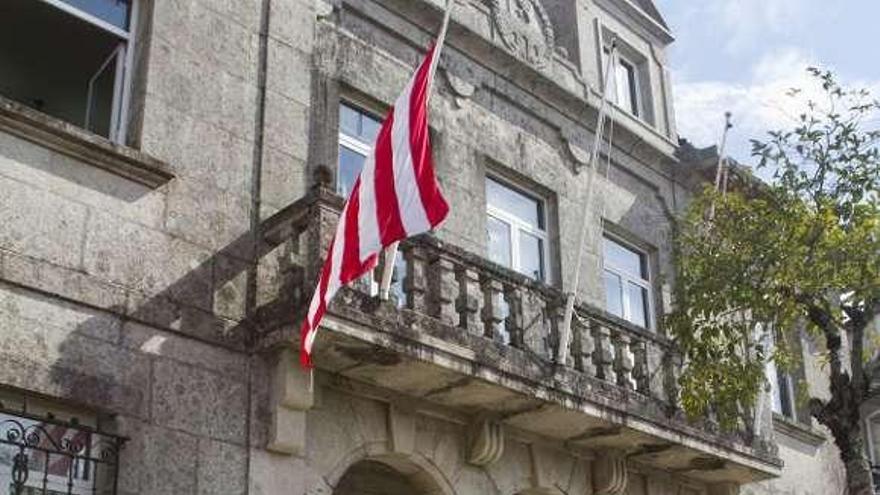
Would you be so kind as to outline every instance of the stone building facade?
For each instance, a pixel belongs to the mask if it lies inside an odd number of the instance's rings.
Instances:
[[[438,177],[453,212],[440,231],[402,244],[391,301],[377,301],[370,279],[343,291],[331,306],[316,347],[314,376],[295,364],[296,333],[351,179],[368,151],[377,121],[400,91],[440,24],[441,0],[9,0],[0,5],[0,425],[0,490],[24,493],[215,494],[630,494],[835,493],[841,478],[830,444],[821,434],[765,411],[738,432],[720,432],[711,421],[688,422],[676,405],[678,357],[659,320],[672,302],[671,239],[674,216],[688,200],[690,161],[680,159],[665,51],[673,38],[651,0],[457,0],[437,75],[430,120]],[[588,156],[610,41],[615,39],[621,56],[613,72],[613,145],[604,149],[588,215],[583,216]],[[559,339],[562,307],[578,254],[585,258],[571,340]],[[589,226],[585,253],[576,252],[582,222]]]

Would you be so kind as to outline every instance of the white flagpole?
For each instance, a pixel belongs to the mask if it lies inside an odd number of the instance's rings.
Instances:
[[[722,178],[725,173],[725,160],[724,155],[728,133],[733,126],[731,122],[731,112],[725,112],[725,124],[718,152],[718,160],[714,185],[716,192],[720,192],[722,185]],[[713,199],[708,216],[709,221],[714,220],[715,210],[715,204]]]
[[[583,211],[581,218],[583,220],[577,254],[577,261],[573,276],[572,286],[567,296],[562,326],[560,330],[560,336],[557,359],[557,363],[564,364],[569,356],[569,342],[571,338],[571,326],[574,310],[574,304],[579,285],[580,274],[582,266],[583,252],[585,248],[586,238],[589,222],[589,215],[592,192],[595,182],[599,147],[604,129],[611,71],[615,68],[614,62],[616,51],[616,40],[612,40],[605,68],[603,92],[595,129],[595,133],[588,165],[589,169]]]
[[[453,6],[456,0],[446,0],[446,8],[440,30],[436,40],[433,59],[431,64],[428,85],[428,91],[427,100],[429,102],[432,92],[434,76],[439,60],[441,51],[444,45]],[[388,300],[395,262],[398,252],[398,248],[399,242],[395,242],[384,249],[384,264],[380,282],[379,295],[380,300]]]

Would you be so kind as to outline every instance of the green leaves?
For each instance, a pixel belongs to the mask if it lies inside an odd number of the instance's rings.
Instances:
[[[880,303],[880,153],[876,147],[880,134],[863,126],[880,108],[863,90],[850,90],[839,85],[831,72],[808,68],[828,97],[824,105],[808,100],[792,129],[769,132],[766,140],[751,140],[754,157],[771,172],[772,182],[766,186],[749,177],[752,186],[722,195],[708,187],[693,199],[680,222],[676,247],[676,307],[665,323],[684,353],[686,365],[681,378],[683,407],[694,417],[712,411],[723,425],[734,426],[751,407],[764,384],[763,371],[766,360],[773,359],[780,366],[789,366],[794,357],[784,345],[805,321],[807,330],[821,335],[850,330],[847,326],[851,320],[841,307],[840,295],[846,295],[843,307],[868,308]],[[714,218],[708,222],[706,213],[714,205]],[[769,339],[778,343],[772,352],[767,345]],[[791,97],[801,97],[802,93],[793,90]]]

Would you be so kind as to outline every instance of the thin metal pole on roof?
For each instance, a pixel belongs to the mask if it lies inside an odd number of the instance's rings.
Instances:
[[[718,160],[714,184],[715,192],[722,192],[722,180],[724,184],[723,192],[726,192],[726,178],[725,159],[724,154],[729,131],[733,126],[731,119],[731,111],[725,112],[725,122],[718,152]],[[713,198],[708,215],[708,220],[713,221],[715,214],[715,202]]]
[[[429,101],[432,93],[434,77],[442,49],[444,46],[453,7],[456,0],[446,0],[446,4],[444,16],[442,22],[436,41],[434,56],[430,70],[427,99]],[[390,291],[390,285],[392,280],[394,267],[398,251],[399,242],[394,242],[384,250],[384,264],[381,276],[379,291],[379,296],[380,300],[388,300]]]
[[[560,329],[557,363],[564,364],[568,358],[571,336],[571,327],[576,296],[578,291],[588,229],[590,222],[590,213],[592,197],[592,192],[595,186],[598,165],[597,160],[605,124],[610,84],[610,76],[615,67],[614,61],[617,48],[615,39],[611,43],[605,69],[603,91],[595,128],[595,132],[588,165],[588,173],[583,207],[582,224],[577,254],[577,260],[570,289],[567,296],[562,325]]]

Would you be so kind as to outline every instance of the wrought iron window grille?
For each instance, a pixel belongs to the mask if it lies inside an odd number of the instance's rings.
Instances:
[[[119,452],[127,438],[102,432],[74,421],[60,421],[51,417],[42,417],[0,407],[0,494],[21,495],[83,495],[92,494],[113,495],[117,493],[119,466]]]

